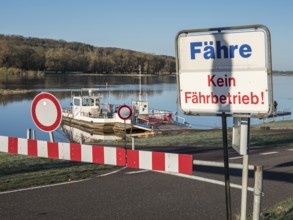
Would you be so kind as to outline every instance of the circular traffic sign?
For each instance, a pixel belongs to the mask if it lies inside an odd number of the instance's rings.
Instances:
[[[49,93],[39,93],[34,99],[31,106],[31,110],[32,118],[36,126],[41,130],[47,132],[51,132],[57,129],[59,126],[61,122],[62,118],[62,112],[60,104],[56,97]]]
[[[118,115],[122,120],[126,120],[130,118],[132,114],[132,110],[129,106],[125,105],[123,105],[119,107],[118,111]]]

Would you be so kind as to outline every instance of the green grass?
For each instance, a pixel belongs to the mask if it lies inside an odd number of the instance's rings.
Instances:
[[[112,168],[113,166],[100,165],[88,163],[82,163],[78,162],[61,160],[57,160],[42,158],[23,156],[19,155],[15,155],[0,153],[0,191],[4,191],[30,187],[50,184],[63,182],[83,179],[88,178],[95,175],[103,170]]]
[[[268,126],[272,129],[293,129],[293,120],[286,120],[282,121],[272,122],[266,123],[260,126],[264,126],[264,125]]]
[[[279,203],[272,207],[264,211],[261,220],[292,220],[293,218],[293,197]]]
[[[196,130],[191,132],[185,132],[177,134],[164,135],[160,135],[152,137],[144,138],[135,138],[135,146],[166,146],[207,147],[222,147],[222,130]],[[251,126],[250,137],[250,148],[261,147],[280,147],[284,146],[289,147],[293,146],[293,120],[288,121],[283,121],[264,124],[271,129],[267,130],[261,129],[264,125],[257,125]],[[230,147],[232,142],[232,129],[228,129],[228,140]],[[110,143],[111,145],[124,146],[124,140],[120,140],[118,141]],[[97,141],[92,144],[109,145],[109,143],[109,142]],[[129,137],[127,140],[127,146],[131,146],[131,140]]]
[[[150,137],[146,139],[142,138],[136,138],[134,142],[138,145],[147,146],[193,146],[197,147],[202,146],[216,146],[221,142],[222,138],[221,134],[223,133],[219,130],[214,130],[216,131],[201,131],[189,133],[184,133],[177,135],[163,135],[155,137]]]
[[[260,220],[292,220],[293,218],[293,197],[290,197],[290,198],[275,205],[263,211],[261,214]],[[240,220],[240,214],[236,214],[234,219],[236,220]],[[253,220],[252,215],[251,215],[247,217],[247,220]]]
[[[142,137],[141,138],[135,137],[135,145],[138,146],[178,146],[187,147],[194,146],[192,147],[218,146],[221,144],[222,138],[222,130],[210,130],[208,131],[196,131],[186,132],[175,134],[150,136],[146,138]],[[104,141],[96,141],[90,144],[108,145],[119,146],[124,146],[125,143],[124,140],[121,140],[109,142]],[[132,142],[131,138],[127,136],[127,146],[131,146]]]

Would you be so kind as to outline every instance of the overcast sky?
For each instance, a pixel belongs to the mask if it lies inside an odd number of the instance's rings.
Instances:
[[[151,53],[175,56],[175,36],[180,30],[189,29],[220,27],[259,24],[264,24],[270,29],[272,40],[273,70],[293,70],[293,0],[248,0],[244,1],[230,0],[199,1],[195,0],[147,0],[142,1],[138,0],[50,0],[46,1],[34,0],[0,0],[0,34],[17,35],[28,37],[33,37],[80,42],[100,47],[116,47]]]

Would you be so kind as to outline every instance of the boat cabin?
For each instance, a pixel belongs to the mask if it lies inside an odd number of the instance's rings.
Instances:
[[[77,115],[90,117],[95,118],[102,117],[111,116],[113,111],[113,105],[107,104],[102,104],[101,102],[102,96],[73,96],[72,99],[72,111],[73,115]]]
[[[148,114],[149,112],[148,106],[148,102],[144,101],[133,101],[132,104],[133,111],[135,115],[142,114]]]

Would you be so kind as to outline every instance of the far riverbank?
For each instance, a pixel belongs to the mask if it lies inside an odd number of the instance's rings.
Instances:
[[[0,89],[0,94],[3,95],[19,94],[25,94],[33,91],[31,90],[15,89]]]

